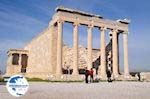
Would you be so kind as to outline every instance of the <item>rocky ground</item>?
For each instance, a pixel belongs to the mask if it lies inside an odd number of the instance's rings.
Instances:
[[[27,93],[26,92],[25,96],[22,96],[21,99],[150,99],[150,82],[116,82],[110,83],[104,82],[88,84],[82,83],[56,83],[36,82],[32,82],[34,83],[30,83],[30,86]],[[5,85],[0,84],[0,99],[19,99],[17,98],[12,96],[8,93],[6,88]]]

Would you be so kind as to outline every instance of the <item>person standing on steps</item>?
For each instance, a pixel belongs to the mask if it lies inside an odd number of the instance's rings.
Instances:
[[[111,77],[111,71],[109,70],[108,69],[107,74],[108,82],[112,82]]]
[[[89,70],[88,71],[87,67],[85,67],[85,83],[89,83],[88,82]]]

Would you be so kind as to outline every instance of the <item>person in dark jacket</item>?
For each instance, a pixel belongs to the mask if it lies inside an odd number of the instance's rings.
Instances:
[[[107,74],[108,82],[112,82],[111,77],[111,71],[109,70],[108,69]]]
[[[88,83],[89,70],[88,71],[87,67],[85,67],[85,82]]]

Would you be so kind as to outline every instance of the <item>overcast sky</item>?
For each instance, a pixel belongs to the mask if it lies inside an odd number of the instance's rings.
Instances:
[[[55,8],[60,5],[70,8],[77,9],[87,12],[101,15],[102,16],[107,19],[111,19],[114,20],[127,18],[131,20],[131,23],[129,27],[129,62],[130,70],[133,71],[150,71],[150,48],[149,44],[150,40],[150,5],[149,7],[150,1],[148,0],[94,0],[0,0],[0,70],[5,71],[7,56],[6,52],[11,48],[22,48],[30,41],[46,28],[53,15],[55,12]],[[72,25],[65,22],[64,27],[64,35],[63,33],[64,42],[68,44],[70,46],[72,46]],[[86,47],[87,43],[87,27],[83,26],[80,26],[79,31],[79,41],[80,45],[82,45]],[[100,33],[98,29],[94,29],[93,32],[93,48],[99,48],[100,46]],[[120,64],[122,70],[123,68],[123,64],[122,35],[120,35],[120,60]]]

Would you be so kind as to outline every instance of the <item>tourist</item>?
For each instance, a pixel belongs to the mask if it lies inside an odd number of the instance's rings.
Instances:
[[[93,74],[94,72],[92,67],[91,70],[89,72],[90,78],[90,82],[93,82]]]
[[[88,83],[89,70],[88,71],[87,67],[85,67],[85,82]]]
[[[140,72],[137,73],[138,79],[138,81],[142,81],[141,80]]]
[[[111,77],[111,71],[109,70],[108,69],[107,74],[108,82],[112,82]]]

